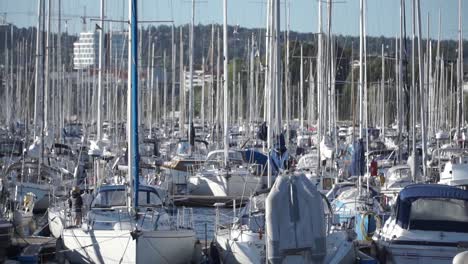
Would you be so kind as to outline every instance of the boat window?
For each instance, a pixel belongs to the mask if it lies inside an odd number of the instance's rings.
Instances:
[[[190,146],[189,142],[179,142],[177,146],[177,150],[176,151],[177,155],[189,155]]]
[[[208,151],[208,150],[205,144],[201,142],[195,141],[194,144],[195,144],[193,148],[191,146],[189,142],[187,141],[182,141],[177,144],[176,154],[179,155],[183,156],[186,155],[190,155],[190,150],[192,153],[193,154],[199,154],[206,155]]]
[[[389,178],[398,179],[411,178],[410,176],[411,174],[409,173],[411,173],[409,168],[406,168],[402,169],[398,169],[394,171],[391,173]]]
[[[108,208],[116,206],[126,206],[126,195],[124,190],[109,190],[107,191],[103,191],[98,193],[93,202],[91,206],[93,208]],[[158,195],[154,192],[148,191],[139,191],[139,206],[154,206],[161,205],[162,202]]]
[[[356,188],[353,188],[346,190],[341,193],[336,199],[339,200],[346,200],[353,199],[359,196],[358,189]]]
[[[468,228],[466,224],[468,221],[468,201],[454,199],[440,198],[434,198],[430,199],[418,199],[411,204],[410,219],[410,229],[435,231],[460,232],[468,233]]]
[[[206,163],[209,167],[210,165],[217,166],[222,165],[224,162],[224,152],[214,152],[208,156]],[[242,155],[238,152],[229,152],[228,155],[229,163],[232,165],[242,165],[243,161],[242,159]]]
[[[126,198],[125,191],[123,190],[108,190],[110,191],[105,191],[99,192],[93,201],[91,207],[94,208],[109,208],[115,206],[125,206],[126,204]]]

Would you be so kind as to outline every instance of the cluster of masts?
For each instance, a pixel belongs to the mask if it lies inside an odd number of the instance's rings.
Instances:
[[[332,1],[327,2],[326,30],[323,26],[322,1],[318,3],[317,53],[315,58],[304,56],[301,44],[300,79],[297,94],[298,105],[292,104],[291,74],[290,69],[291,59],[289,33],[290,3],[286,4],[285,55],[281,54],[280,12],[275,1],[268,1],[264,56],[259,56],[262,51],[259,38],[253,35],[249,38],[245,65],[238,65],[238,60],[227,57],[227,40],[221,48],[220,29],[213,25],[208,53],[202,56],[199,120],[216,139],[220,139],[224,119],[228,125],[249,124],[249,132],[253,135],[253,124],[264,121],[273,128],[269,137],[290,125],[295,105],[301,129],[316,125],[320,139],[327,135],[336,140],[339,102],[336,87],[337,55],[335,41],[332,35]],[[99,41],[97,70],[80,70],[68,72],[64,63],[61,10],[61,0],[57,2],[58,21],[56,37],[52,33],[52,0],[39,0],[38,5],[37,35],[34,48],[24,40],[6,50],[4,73],[5,78],[4,85],[6,93],[4,117],[5,123],[10,125],[19,119],[27,126],[28,135],[34,139],[45,134],[61,140],[65,123],[73,121],[94,126],[97,138],[101,140],[103,126],[106,122],[116,128],[125,118],[126,107],[124,79],[122,75],[127,70],[126,65],[105,63],[104,32],[107,31],[103,0],[98,25]],[[456,59],[446,58],[441,49],[440,29],[442,18],[438,16],[439,32],[435,49],[430,38],[428,25],[426,43],[423,42],[420,1],[414,0],[411,9],[413,14],[410,54],[406,42],[406,19],[405,0],[400,1],[400,34],[395,39],[395,57],[388,57],[382,44],[380,85],[375,85],[376,89],[369,89],[368,79],[366,37],[366,1],[360,0],[359,80],[355,83],[353,70],[350,120],[360,128],[356,137],[364,138],[364,127],[381,127],[385,135],[385,127],[394,122],[402,142],[403,134],[410,133],[414,139],[418,122],[421,129],[423,144],[440,130],[456,129],[459,137],[464,126],[463,70],[463,50],[461,0],[459,4],[458,54]],[[171,133],[179,127],[181,137],[189,133],[197,111],[194,86],[194,32],[195,15],[193,11],[190,26],[188,73],[184,61],[183,27],[180,28],[179,44],[176,43],[177,33],[172,25],[170,57],[165,49],[158,58],[157,45],[152,30],[148,30],[147,43],[143,46],[143,30],[139,37],[139,58],[143,60],[142,50],[146,49],[146,65],[138,66],[147,74],[140,87],[138,124],[152,131],[157,126],[163,128],[166,133]],[[395,81],[385,77],[388,68],[394,61]],[[386,98],[395,98],[396,104],[391,106]],[[228,68],[228,62],[232,60],[232,74]],[[309,73],[303,72],[307,60]],[[115,128],[115,138],[119,138],[119,131]],[[9,37],[13,42],[13,26]],[[308,88],[304,87],[307,74]],[[407,66],[412,65],[409,76]],[[156,73],[158,68],[162,69],[162,74]],[[242,68],[249,72],[244,76]],[[227,35],[227,26],[222,33]],[[317,64],[313,70],[314,58]],[[191,7],[195,10],[195,0]]]

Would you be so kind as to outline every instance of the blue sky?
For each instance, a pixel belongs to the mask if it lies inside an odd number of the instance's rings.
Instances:
[[[437,37],[438,23],[438,14],[440,9],[442,20],[442,38],[457,38],[458,24],[458,0],[421,0],[422,12],[423,36],[427,36],[427,15],[430,14],[430,30],[432,39]],[[394,37],[399,31],[399,0],[367,0],[368,27],[367,31],[368,35],[375,36],[384,35]],[[139,0],[140,7],[139,12],[141,20],[174,20],[176,24],[189,23],[191,15],[191,0]],[[265,0],[228,0],[228,18],[229,24],[239,24],[245,27],[264,27],[266,19]],[[318,0],[282,0],[282,25],[284,29],[284,3],[290,1],[291,11],[291,30],[303,32],[317,32],[317,14]],[[332,31],[337,34],[358,35],[359,31],[359,0],[341,0],[333,5],[332,24]],[[8,22],[21,26],[28,26],[36,24],[37,0],[0,0],[0,14],[6,12],[6,18]],[[87,16],[99,16],[99,0],[61,0],[64,17],[69,18],[68,25],[68,31],[75,33],[82,30],[81,21],[78,17],[83,15],[85,5]],[[199,0],[196,6],[196,23],[208,24],[213,22],[222,23],[222,0]],[[121,19],[123,15],[127,16],[128,0],[106,0],[106,13],[109,18],[116,19]],[[463,0],[462,7],[465,16],[463,20],[464,38],[468,38],[468,1]],[[411,0],[407,0],[407,33],[411,35]],[[327,4],[323,4],[325,18]],[[113,23],[113,27],[120,28],[119,24]],[[92,29],[91,22],[87,29]],[[56,4],[58,0],[51,0]]]

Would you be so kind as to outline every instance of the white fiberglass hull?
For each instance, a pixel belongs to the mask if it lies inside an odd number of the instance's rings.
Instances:
[[[129,230],[124,230],[120,231],[114,230],[94,230],[86,231],[80,228],[74,228],[63,230],[63,244],[65,248],[69,250],[66,254],[69,259],[73,262],[86,263],[157,263],[189,263],[193,255],[195,240],[195,232],[191,230],[163,231],[142,231],[137,239],[133,239]]]
[[[191,195],[225,196],[248,196],[260,189],[261,185],[261,177],[248,174],[249,175],[237,175],[233,174],[228,179],[223,175],[215,175],[205,176],[197,175],[189,178],[189,191]]]
[[[454,246],[441,246],[419,245],[397,244],[396,243],[380,242],[379,245],[379,256],[381,260],[388,264],[410,264],[414,263],[435,264],[451,264],[454,258],[457,254],[466,250],[466,248]]]
[[[228,229],[220,230],[216,236],[216,241],[218,244],[221,251],[220,254],[221,259],[224,264],[241,264],[245,263],[260,264],[265,263],[265,249],[264,234],[260,235],[259,233],[246,230],[240,232],[236,229],[232,230],[230,234]],[[355,251],[353,242],[348,240],[345,232],[332,232],[327,237],[327,253],[322,263],[333,264],[350,264],[356,262]],[[299,256],[289,256],[282,262],[289,264],[304,263],[304,259]]]
[[[229,231],[230,230],[227,229],[220,231],[219,230],[216,236],[216,241],[221,249],[220,256],[223,263],[227,264],[250,263],[264,263],[265,253],[265,248],[264,240],[260,238],[258,233],[247,230],[243,232],[239,233],[238,230],[233,230],[230,237]],[[230,239],[231,237],[235,237],[238,239],[234,240]]]

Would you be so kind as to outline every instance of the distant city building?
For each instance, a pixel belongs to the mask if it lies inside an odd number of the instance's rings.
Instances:
[[[193,81],[193,86],[196,87],[201,87],[203,82],[203,71],[199,70],[194,70]],[[185,71],[184,78],[185,76],[185,83],[184,81],[185,86],[185,90],[188,91],[190,86],[190,73],[189,71]],[[210,83],[212,78],[213,77],[209,74],[205,74],[204,79],[205,83]]]
[[[73,55],[74,53],[73,61],[74,69],[81,69],[94,68],[98,66],[98,54],[99,40],[99,36],[98,32],[81,32],[80,35],[79,40],[73,44]]]
[[[74,70],[82,69],[97,68],[99,63],[99,33],[97,32],[84,32],[80,33],[79,40],[73,44],[73,53],[74,55],[73,60]],[[124,67],[128,64],[127,32],[112,32],[105,36],[104,52],[106,55],[104,57],[108,64],[117,65]],[[108,53],[105,51],[107,50],[111,51]]]

